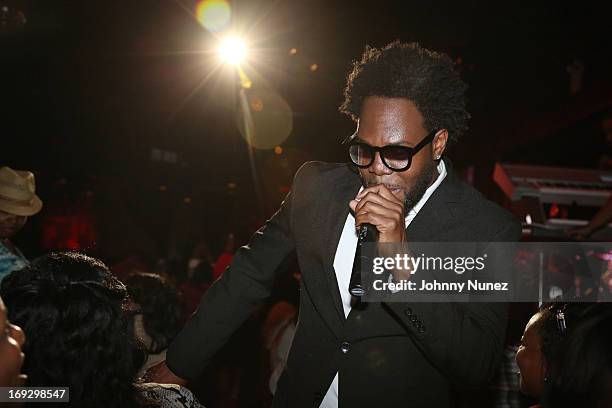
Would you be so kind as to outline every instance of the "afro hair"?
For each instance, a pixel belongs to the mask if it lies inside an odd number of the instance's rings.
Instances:
[[[417,43],[402,43],[398,40],[379,49],[367,46],[360,60],[353,63],[352,71],[348,75],[346,87],[344,91],[345,100],[339,108],[341,112],[350,116],[354,121],[358,121],[364,98],[371,96],[394,98],[406,98],[414,103],[424,118],[424,124],[428,131],[436,129],[446,129],[449,134],[449,143],[455,143],[467,128],[467,123],[470,116],[466,109],[465,93],[468,87],[461,79],[450,58],[445,54],[434,52],[422,47]]]

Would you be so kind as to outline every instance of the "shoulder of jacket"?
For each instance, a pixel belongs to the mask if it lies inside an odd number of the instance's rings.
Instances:
[[[505,229],[513,230],[512,234],[520,236],[521,226],[519,219],[503,207],[485,197],[482,193],[470,185],[462,182],[462,188],[461,201],[464,220],[469,220],[474,222],[474,227],[489,229],[491,234],[494,235]]]

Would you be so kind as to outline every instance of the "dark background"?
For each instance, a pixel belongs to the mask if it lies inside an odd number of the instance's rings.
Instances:
[[[195,2],[147,0],[114,1],[0,0],[0,4],[22,12],[26,18],[24,25],[8,18],[0,31],[0,56],[2,112],[0,164],[36,172],[38,191],[46,206],[41,214],[31,219],[16,241],[31,256],[53,245],[53,233],[76,223],[95,231],[90,239],[74,238],[71,245],[113,261],[137,250],[151,259],[184,254],[197,238],[206,238],[215,250],[219,250],[224,232],[236,231],[240,243],[273,212],[288,189],[294,172],[306,160],[346,161],[346,152],[340,142],[354,130],[354,124],[338,111],[347,72],[366,44],[380,47],[393,40],[414,41],[451,55],[469,86],[470,130],[450,155],[458,170],[472,170],[474,185],[493,198],[498,194],[489,179],[495,161],[569,166],[594,167],[605,146],[599,122],[612,105],[611,13],[596,2],[423,1],[345,1],[245,0],[232,2],[234,26],[253,47],[254,83],[274,89],[290,104],[294,114],[294,127],[279,156],[270,150],[254,152],[262,197],[258,197],[249,166],[248,149],[236,126],[237,85],[231,69],[215,69],[217,38],[202,27],[193,15]],[[583,90],[571,96],[566,67],[578,58],[584,65]]]

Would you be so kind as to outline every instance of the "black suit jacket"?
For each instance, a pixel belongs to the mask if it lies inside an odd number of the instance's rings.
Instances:
[[[194,378],[217,351],[263,299],[270,295],[277,267],[292,251],[296,251],[302,276],[298,325],[286,368],[279,381],[274,407],[318,407],[335,374],[339,372],[339,406],[344,407],[444,407],[449,405],[449,390],[453,387],[481,386],[493,377],[502,348],[508,305],[475,303],[368,303],[364,309],[353,309],[345,319],[333,264],[335,253],[349,209],[348,204],[362,186],[358,175],[345,164],[308,162],[296,174],[292,190],[274,216],[253,236],[248,245],[238,251],[231,265],[206,293],[197,311],[168,349],[167,364],[174,373],[185,378]],[[445,160],[448,174],[406,230],[411,241],[461,241],[474,242],[515,241],[520,237],[520,225],[511,215],[481,196],[476,190],[456,179],[449,162]]]

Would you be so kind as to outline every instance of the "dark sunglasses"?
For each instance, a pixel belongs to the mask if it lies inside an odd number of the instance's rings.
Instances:
[[[394,145],[390,145],[379,147],[372,146],[359,141],[353,141],[349,143],[349,155],[353,163],[360,168],[368,168],[373,162],[377,151],[380,155],[381,159],[385,166],[393,171],[398,172],[404,171],[410,168],[412,159],[421,149],[431,142],[439,129],[434,129],[426,136],[414,147],[410,147]]]

